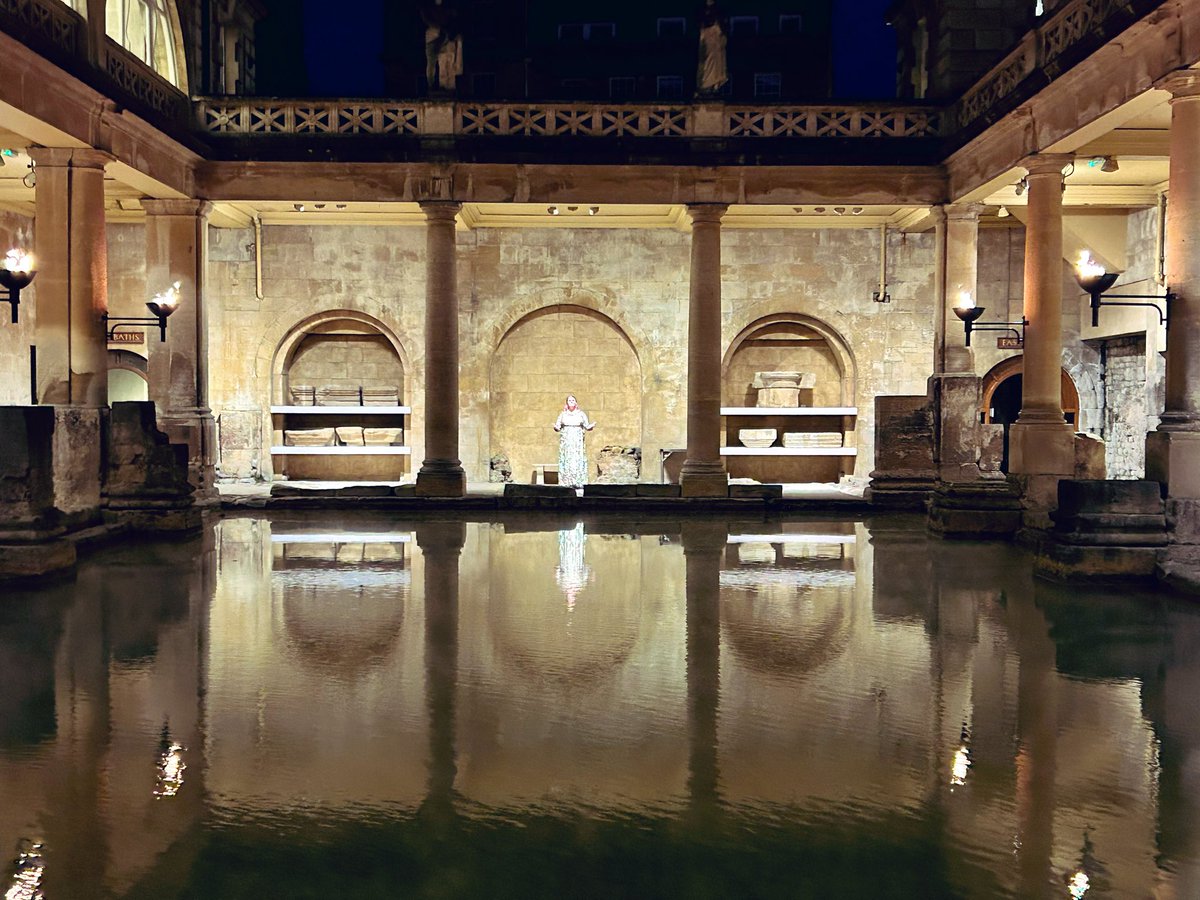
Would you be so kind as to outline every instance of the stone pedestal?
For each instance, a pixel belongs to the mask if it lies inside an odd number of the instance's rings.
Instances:
[[[928,527],[935,534],[947,538],[982,539],[1011,537],[1021,527],[1023,510],[1020,496],[1006,480],[992,479],[977,479],[963,482],[938,482],[929,502]]]
[[[866,499],[875,506],[892,509],[923,509],[933,492],[937,479],[933,450],[934,416],[927,397],[916,395],[880,396],[875,397],[876,467],[870,474],[870,483],[865,493]]]
[[[51,407],[55,421],[52,456],[55,507],[65,528],[72,530],[93,526],[101,521],[101,485],[103,466],[101,455],[103,422],[101,409],[70,406]]]
[[[1034,569],[1039,576],[1064,581],[1150,579],[1154,577],[1161,549],[1166,543],[1166,525],[1163,502],[1157,482],[1138,480],[1111,481],[1063,479],[1058,482],[1057,508],[1051,515],[1055,527],[1039,544],[1035,552]]]
[[[1200,499],[1169,498],[1165,502],[1165,513],[1169,542],[1161,556],[1157,574],[1160,579],[1180,590],[1200,595]]]
[[[166,435],[156,427],[155,405],[151,402],[122,402],[114,404],[108,422],[107,495],[107,514],[110,519],[138,531],[169,532],[185,532],[200,528],[201,514],[193,499],[194,486],[188,482],[188,449],[186,445],[171,443]]]
[[[62,517],[54,505],[53,457],[55,414],[51,407],[0,407],[0,433],[5,437],[0,444],[0,581],[40,578],[72,570],[76,559],[74,544],[63,539]]]

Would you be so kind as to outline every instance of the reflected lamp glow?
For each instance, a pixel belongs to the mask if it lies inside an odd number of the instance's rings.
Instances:
[[[1089,251],[1083,250],[1075,267],[1075,278],[1081,289],[1089,295],[1092,315],[1091,320],[1092,327],[1098,327],[1100,310],[1102,306],[1152,307],[1158,314],[1160,323],[1168,328],[1171,304],[1175,297],[1174,292],[1168,291],[1163,296],[1142,294],[1109,294],[1106,299],[1105,294],[1112,288],[1120,273],[1106,271],[1105,267],[1093,259]],[[1161,309],[1157,301],[1163,301]]]
[[[184,781],[183,776],[187,766],[183,759],[184,746],[170,738],[168,727],[164,725],[161,738],[157,770],[158,774],[156,786],[153,792],[155,797],[159,799],[177,795]]]
[[[970,752],[970,730],[965,722],[960,735],[960,745],[954,754],[951,765],[951,775],[950,779],[951,791],[955,787],[964,785],[972,763]]]
[[[1084,871],[1077,871],[1070,876],[1068,883],[1069,896],[1074,900],[1081,900],[1086,895],[1090,888],[1090,880]]]
[[[41,900],[44,896],[41,886],[45,868],[45,860],[42,854],[43,846],[41,842],[31,841],[23,841],[19,849],[12,881],[4,896],[4,900]]]
[[[0,285],[7,295],[0,298],[11,305],[11,321],[14,325],[18,322],[20,291],[29,285],[37,274],[33,255],[20,248],[13,248],[8,251],[0,267]]]

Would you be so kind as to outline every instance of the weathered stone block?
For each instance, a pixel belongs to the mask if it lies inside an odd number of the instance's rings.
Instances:
[[[54,477],[54,502],[68,528],[83,527],[96,523],[100,517],[102,461],[101,456],[101,410],[77,407],[55,406],[54,410],[55,420],[53,457]]]
[[[636,483],[640,477],[641,463],[641,450],[637,447],[609,445],[601,448],[597,457],[598,475],[597,482],[603,484]]]
[[[492,456],[489,461],[489,483],[507,483],[512,481],[512,467],[509,458],[506,454],[501,453]]]
[[[512,483],[506,485],[504,491],[504,498],[509,499],[538,498],[568,498],[575,499],[577,495],[574,488],[566,485],[533,485]]]
[[[981,539],[1010,537],[1019,529],[1022,519],[1022,506],[1019,498],[1007,481],[981,480],[971,482],[953,483],[939,483],[930,500],[927,525],[934,533],[947,538]]]
[[[621,483],[617,484],[588,484],[584,486],[584,497],[631,498],[636,497],[638,485],[634,483]]]
[[[68,572],[76,565],[76,547],[71,541],[60,539],[16,544],[0,544],[0,583],[11,581],[36,580]]]
[[[54,527],[57,518],[54,507],[52,454],[55,416],[53,407],[0,407],[0,433],[4,436],[0,444],[0,530],[5,533],[45,531]]]
[[[636,489],[637,497],[668,498],[676,498],[681,496],[681,490],[680,485],[674,484],[637,484]]]
[[[758,485],[730,484],[728,496],[732,499],[756,499],[769,500],[782,498],[783,487],[779,484],[762,484]]]
[[[926,397],[921,395],[888,396],[875,397],[876,465],[870,476],[871,482],[865,493],[868,502],[884,508],[923,508],[936,483],[934,456],[934,421],[933,410]]]
[[[114,404],[108,418],[107,464],[106,468],[107,510],[113,518],[138,530],[163,531],[186,531],[200,527],[200,513],[193,501],[193,485],[188,482],[188,447],[170,443],[166,435],[157,428],[154,402],[119,402]]]

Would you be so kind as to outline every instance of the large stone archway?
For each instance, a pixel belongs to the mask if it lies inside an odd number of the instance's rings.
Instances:
[[[551,428],[567,394],[574,394],[597,427],[588,437],[589,478],[595,479],[597,452],[605,445],[642,446],[642,400],[640,359],[627,335],[611,318],[595,310],[571,304],[555,304],[527,314],[508,329],[492,356],[489,373],[491,454],[506,453],[512,464],[514,481],[531,482],[535,465],[558,462],[558,437]]]

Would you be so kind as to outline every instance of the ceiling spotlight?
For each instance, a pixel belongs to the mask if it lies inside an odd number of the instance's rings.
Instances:
[[[573,213],[577,211],[578,210],[578,206],[567,206],[568,212],[572,212]]]
[[[1025,192],[1027,185],[1026,179],[1024,178],[1018,181],[1014,187],[1014,192],[1017,197],[1022,196]]]
[[[851,209],[851,213],[856,216],[860,215],[864,212],[863,207],[855,207]]]
[[[547,211],[550,215],[555,216],[559,215],[560,211],[558,206],[551,206],[547,207]]]
[[[347,204],[343,203],[337,203],[339,204],[335,204],[336,209],[343,210],[347,208]]]
[[[1000,205],[997,211],[997,217],[1001,218],[1010,217],[1010,212],[1006,206]]]
[[[794,213],[798,214],[802,214],[803,212],[803,207],[793,207],[793,209]]]
[[[596,215],[599,211],[599,206],[590,206],[588,209],[588,215],[592,216]]]
[[[324,203],[316,203],[318,204],[314,204],[315,209],[322,210],[325,208],[326,204]]]
[[[1101,171],[1105,173],[1113,173],[1119,171],[1119,165],[1117,159],[1114,157],[1110,156],[1105,158],[1101,166]]]
[[[818,214],[822,214],[826,212],[826,207],[814,207],[814,212]]]
[[[836,215],[840,216],[844,215],[846,211],[846,207],[834,207],[833,211]]]
[[[301,212],[305,211],[305,205],[301,203],[294,203],[293,205],[294,211]]]

